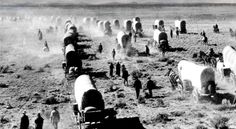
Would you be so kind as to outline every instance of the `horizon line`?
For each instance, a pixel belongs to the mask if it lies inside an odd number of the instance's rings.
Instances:
[[[132,2],[128,3],[114,2],[105,3],[97,4],[86,3],[82,2],[83,3],[74,3],[76,4],[70,3],[24,3],[8,4],[4,4],[0,5],[0,7],[94,7],[103,6],[101,7],[108,6],[128,6],[163,6],[236,6],[236,3],[209,3],[211,2],[205,3],[174,3],[150,2],[142,3]]]

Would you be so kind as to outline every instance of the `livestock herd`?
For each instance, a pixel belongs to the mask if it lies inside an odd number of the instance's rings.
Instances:
[[[76,102],[74,110],[75,114],[77,114],[77,119],[79,123],[83,122],[80,117],[85,117],[86,112],[91,112],[102,113],[99,111],[105,110],[104,101],[101,94],[97,89],[90,76],[86,75],[82,75],[82,63],[81,56],[78,51],[78,46],[77,42],[81,42],[83,36],[79,34],[77,29],[75,25],[69,20],[65,24],[65,35],[63,41],[63,50],[65,61],[62,65],[64,69],[66,74],[76,73],[80,75],[76,80],[74,86],[74,91]],[[226,76],[227,69],[233,76],[236,71],[236,64],[235,60],[236,56],[236,50],[230,46],[226,46],[223,50],[222,54],[223,56],[223,60],[219,55],[215,63],[214,67],[210,66],[197,64],[191,61],[183,60],[178,63],[178,78],[170,78],[171,82],[177,81],[176,84],[181,86],[183,91],[188,87],[194,88],[192,92],[195,99],[198,101],[200,96],[208,96],[212,99],[216,94],[216,82],[215,77],[216,69],[222,76]],[[112,24],[108,21],[101,21],[94,18],[83,18],[83,26],[79,30],[85,31],[90,28],[97,28],[97,30],[103,33],[103,35],[112,36],[112,29],[119,30],[116,37],[117,49],[121,49],[126,50],[131,47],[132,43],[131,42],[132,36],[136,36],[143,37],[144,35],[140,18],[136,17],[132,20],[125,20],[122,28],[119,21],[120,20],[115,19]],[[163,20],[155,20],[153,27],[154,30],[153,39],[154,40],[153,47],[157,47],[161,51],[167,51],[170,47],[168,43],[168,37],[165,28]],[[186,25],[186,21],[177,20],[175,23],[175,28],[173,28],[177,30],[182,34],[187,33]],[[94,96],[96,96],[96,100],[94,100]]]

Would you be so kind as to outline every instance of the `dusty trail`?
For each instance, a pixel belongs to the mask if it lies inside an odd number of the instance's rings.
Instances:
[[[184,128],[195,127],[200,124],[210,127],[209,120],[216,115],[226,115],[231,118],[230,123],[235,121],[235,114],[233,110],[218,111],[218,107],[222,105],[215,105],[210,103],[196,104],[192,101],[190,93],[184,96],[180,96],[177,92],[172,92],[170,88],[170,84],[167,77],[163,76],[169,67],[173,67],[176,71],[176,66],[179,60],[184,59],[192,60],[191,56],[200,49],[206,51],[210,48],[213,47],[216,52],[221,51],[225,45],[234,45],[235,40],[229,37],[228,28],[232,24],[221,24],[222,33],[218,34],[213,33],[211,29],[211,23],[204,24],[193,24],[188,26],[190,32],[201,31],[201,28],[206,28],[207,35],[209,35],[209,39],[212,44],[217,44],[217,46],[203,46],[196,41],[201,37],[198,35],[181,35],[179,39],[174,38],[169,40],[171,47],[183,47],[188,51],[169,52],[165,55],[170,59],[174,60],[174,64],[169,64],[159,61],[161,54],[155,49],[151,48],[151,57],[146,57],[138,56],[126,57],[117,52],[116,60],[112,61],[111,50],[116,47],[115,39],[116,33],[111,37],[106,36],[102,37],[98,34],[91,37],[94,42],[84,42],[80,44],[92,45],[90,49],[85,49],[86,54],[91,54],[96,53],[97,47],[99,43],[103,44],[104,52],[101,54],[97,53],[98,60],[83,60],[83,68],[92,68],[92,72],[106,72],[108,77],[109,66],[108,62],[115,62],[119,61],[125,65],[130,73],[135,70],[139,70],[145,75],[140,78],[143,84],[146,82],[146,76],[151,75],[158,85],[164,88],[153,91],[155,98],[145,99],[145,104],[139,104],[135,98],[135,92],[131,86],[127,87],[124,86],[121,77],[115,77],[111,79],[105,78],[95,78],[97,87],[103,95],[105,101],[106,107],[116,107],[118,112],[117,117],[121,118],[138,116],[143,125],[148,129],[161,128],[170,128],[179,127]],[[1,88],[0,93],[0,114],[4,114],[4,118],[7,118],[11,121],[6,124],[0,124],[0,128],[8,129],[15,125],[19,127],[19,120],[21,116],[21,112],[26,109],[30,118],[30,125],[33,125],[37,111],[43,112],[43,117],[45,118],[44,129],[52,128],[48,118],[49,113],[54,105],[59,106],[59,111],[62,115],[62,119],[59,125],[61,129],[76,129],[71,106],[68,98],[73,97],[73,80],[67,83],[64,78],[64,73],[60,66],[63,59],[61,48],[61,43],[63,35],[63,25],[59,26],[57,31],[46,34],[46,29],[50,26],[43,20],[38,22],[35,18],[32,26],[32,22],[24,22],[20,21],[15,24],[15,22],[4,22],[0,24],[0,39],[1,43],[0,52],[0,61],[1,65],[9,65],[9,70],[5,73],[0,73],[0,82],[8,84],[8,88]],[[146,43],[151,37],[151,30],[148,30],[148,38],[138,39],[136,43],[132,46],[140,52],[144,52]],[[43,104],[43,101],[50,96],[55,96],[61,103],[52,105]],[[160,114],[168,114],[171,121],[158,121],[157,116]],[[37,28],[41,28],[44,34],[44,41],[37,40]],[[43,44],[47,39],[50,49],[50,53],[42,52]],[[121,91],[110,92],[106,91],[113,85],[117,86]],[[217,80],[220,86],[230,86],[221,80]],[[8,100],[13,108],[8,110],[7,105]],[[132,78],[129,76],[129,84],[132,84]],[[125,104],[125,107],[119,107],[119,104]],[[143,90],[140,95],[144,96]],[[23,69],[26,65],[28,69]],[[231,85],[231,89],[236,88]]]

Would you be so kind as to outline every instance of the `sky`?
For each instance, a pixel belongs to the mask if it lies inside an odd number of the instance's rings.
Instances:
[[[1,5],[2,4],[6,4],[23,3],[82,3],[97,4],[101,4],[113,2],[128,3],[132,2],[143,3],[149,2],[164,3],[236,3],[236,0],[0,0]]]

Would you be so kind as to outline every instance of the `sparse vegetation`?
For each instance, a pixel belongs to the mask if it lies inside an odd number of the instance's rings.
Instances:
[[[1,124],[6,124],[10,122],[10,119],[5,117],[6,116],[1,116],[0,120]]]
[[[124,109],[126,106],[126,102],[123,100],[120,99],[116,100],[114,108],[117,109]]]
[[[197,127],[196,125],[196,129],[208,129],[208,128],[202,125],[198,125]]]
[[[211,126],[216,129],[228,129],[229,128],[228,125],[229,118],[220,116],[216,116],[218,117],[215,117],[212,119],[210,121]]]
[[[26,70],[33,70],[32,66],[30,65],[25,65],[23,69]]]
[[[142,72],[139,71],[139,70],[135,70],[132,72],[131,73],[132,78],[139,78],[143,75]]]
[[[0,88],[7,88],[8,86],[8,85],[4,83],[0,83]]]

